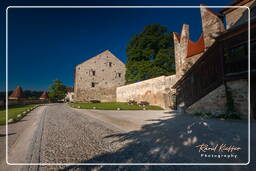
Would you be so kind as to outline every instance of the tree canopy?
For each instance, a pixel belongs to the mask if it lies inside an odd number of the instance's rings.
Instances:
[[[61,100],[65,98],[67,90],[66,91],[66,86],[59,80],[53,80],[53,84],[49,86],[49,95],[50,99],[59,100]]]
[[[126,82],[131,83],[151,78],[163,75],[169,75],[175,73],[175,64],[173,44],[173,38],[171,32],[168,31],[166,27],[162,26],[159,24],[152,24],[147,26],[146,26],[142,32],[134,36],[130,41],[127,47],[126,52],[127,58],[126,69],[127,67],[126,76]]]

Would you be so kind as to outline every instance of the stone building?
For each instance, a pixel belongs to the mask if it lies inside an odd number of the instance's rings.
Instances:
[[[48,94],[46,91],[44,91],[39,98],[41,100],[45,100],[49,99]]]
[[[199,38],[198,41],[194,42],[190,40],[189,27],[189,25],[185,24],[183,24],[181,35],[175,32],[173,33],[175,52],[175,60],[176,72],[177,80],[188,71],[188,70],[203,54],[214,42],[216,37],[225,30],[224,27],[223,23],[220,17],[220,14],[218,14],[209,9],[205,6],[201,5],[200,11],[201,15],[202,27],[203,32]]]
[[[10,100],[18,100],[23,99],[23,91],[21,87],[19,86],[16,87],[16,88],[8,98]]]
[[[225,113],[229,110],[240,113],[242,117],[248,117],[248,22],[248,12],[247,8],[231,8],[223,9],[218,14],[202,4],[200,9],[202,25],[202,34],[196,42],[191,41],[189,37],[189,25],[184,24],[180,35],[177,33],[173,33],[175,53],[176,75],[159,77],[128,85],[117,88],[117,101],[124,101],[133,100],[144,101],[148,101],[152,104],[158,105],[167,108],[176,103],[179,110],[186,113],[207,112],[216,114]],[[255,0],[239,0],[230,5],[239,6],[246,6],[250,8],[251,26],[251,35],[255,35],[256,27],[256,13]],[[256,87],[256,54],[255,56],[256,43],[255,39],[251,39],[251,86]],[[252,114],[256,119],[256,93],[252,88],[251,104]],[[224,21],[226,18],[226,26]]]
[[[72,87],[66,87],[67,91],[66,96],[64,99],[65,102],[73,102],[74,100],[74,88]]]
[[[190,68],[204,53],[215,41],[215,37],[225,30],[224,26],[219,14],[215,13],[202,4],[200,10],[201,14],[202,28],[203,32],[199,38],[196,42],[191,41],[189,36],[189,25],[183,24],[182,28],[181,35],[175,32],[173,33],[175,57],[176,74],[166,77],[165,76],[159,77],[133,84],[120,87],[117,90],[117,100],[122,102],[130,100],[143,101],[147,101],[154,105],[158,105],[166,109],[170,108],[175,108],[176,102],[175,96],[176,92],[176,88],[173,88],[173,85],[182,78],[182,77]]]
[[[92,100],[109,101],[116,101],[116,88],[125,84],[125,70],[126,72],[125,64],[121,61],[113,54],[109,50],[105,50],[105,51],[76,66],[75,71],[74,99],[74,101],[84,101],[84,102]]]
[[[248,52],[248,12],[247,8],[227,8],[220,11],[222,13],[216,13],[212,11],[204,6],[201,6],[201,13],[203,33],[204,40],[199,39],[195,47],[191,46],[189,39],[188,26],[183,26],[181,38],[174,32],[175,50],[175,55],[177,66],[177,72],[178,78],[175,84],[172,88],[176,90],[178,108],[184,110],[188,113],[202,112],[217,113],[225,113],[229,110],[239,113],[243,117],[248,117]],[[255,35],[256,25],[255,0],[239,0],[230,5],[239,6],[246,6],[251,9],[249,14],[251,17],[251,35]],[[256,52],[255,54],[256,44],[255,39],[251,39],[251,84],[255,86]],[[252,95],[251,102],[252,113],[256,119],[255,110],[255,95]],[[198,52],[201,52],[200,57],[188,55],[191,49]],[[222,20],[226,18],[226,30]],[[190,58],[194,59],[189,66]],[[204,51],[201,49],[204,45]]]

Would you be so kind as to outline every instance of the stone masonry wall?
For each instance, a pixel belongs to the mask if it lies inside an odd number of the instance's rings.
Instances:
[[[207,49],[208,48],[215,42],[215,38],[222,32],[225,31],[224,25],[223,22],[217,14],[210,9],[203,5],[201,5],[200,12],[201,14],[202,26],[204,37],[205,48]]]
[[[226,19],[226,24],[227,28],[232,28],[230,27],[236,26],[245,22],[248,21],[248,9],[246,8],[237,8],[233,10],[225,15]],[[252,1],[251,1],[243,5],[244,6],[250,7],[251,8],[255,6],[256,5],[256,1],[254,0]]]
[[[225,112],[226,108],[226,102],[225,89],[224,85],[222,85],[220,86],[196,102],[186,109],[186,113],[190,113],[191,114],[199,112],[203,112],[217,114],[222,114]]]
[[[226,112],[226,98],[225,87],[223,84],[211,92],[186,109],[186,113],[190,113],[205,112],[215,114],[222,114]],[[227,87],[231,93],[232,94],[232,98],[234,102],[235,111],[240,114],[241,118],[247,118],[248,116],[248,81],[245,79],[241,79],[239,80],[227,81]]]
[[[227,84],[228,89],[231,91],[232,96],[234,103],[235,111],[236,111],[241,114],[242,114],[242,117],[248,117],[248,80],[246,79],[239,79],[241,80],[228,81]]]
[[[153,105],[161,106],[163,108],[168,108],[172,102],[171,96],[174,92],[175,93],[173,89],[171,89],[172,85],[174,84],[176,80],[176,76],[174,75],[170,75],[172,76],[162,76],[143,81],[136,83],[119,87],[118,87],[116,91],[117,97],[117,101],[120,102],[127,102],[130,100],[134,100],[138,102],[142,101],[146,101]]]
[[[103,52],[79,65],[76,66],[75,81],[74,92],[75,96],[74,101],[88,101],[92,100],[111,101],[116,101],[116,87],[121,86],[125,84],[125,64],[113,55],[110,51],[107,50]]]

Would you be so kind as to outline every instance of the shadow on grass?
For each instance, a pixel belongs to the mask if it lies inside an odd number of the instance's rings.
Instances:
[[[104,153],[87,160],[81,160],[81,163],[210,163],[208,162],[217,163],[246,163],[248,155],[247,150],[248,141],[247,124],[244,122],[236,122],[202,118],[183,115],[168,114],[173,117],[166,119],[157,119],[155,123],[144,125],[141,130],[111,135],[104,138],[107,141],[112,141],[112,143],[125,144],[118,151]],[[200,157],[203,152],[199,152],[199,150],[196,146],[204,143],[213,146],[224,144],[228,146],[233,145],[241,148],[242,149],[231,153],[239,156],[236,158],[218,158]],[[153,170],[157,167],[157,170],[180,170],[184,166],[170,166],[166,167],[162,166],[159,168],[159,166],[132,166],[127,167],[123,166],[69,166],[61,170],[79,169],[77,170],[90,170],[94,169],[103,170],[111,170],[115,169],[122,170],[125,168],[125,170]],[[230,152],[209,152],[206,154],[231,154]],[[197,166],[193,166],[196,170]]]

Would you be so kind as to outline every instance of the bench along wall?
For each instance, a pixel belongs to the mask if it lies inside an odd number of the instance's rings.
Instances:
[[[174,84],[176,80],[176,76],[174,75],[170,75],[172,76],[162,76],[147,80],[123,86],[117,88],[116,93],[117,98],[117,102],[127,102],[130,100],[134,100],[138,102],[142,101],[146,101],[150,103],[150,105],[155,105],[160,106],[165,109],[166,109],[173,103],[172,100],[172,96],[175,92],[175,90],[171,88],[173,84]]]

